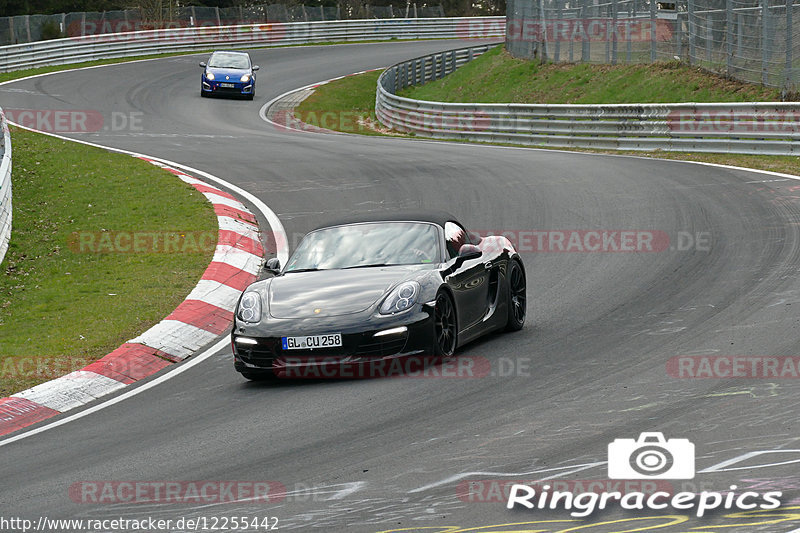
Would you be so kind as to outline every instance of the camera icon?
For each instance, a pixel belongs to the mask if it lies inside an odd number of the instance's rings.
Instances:
[[[675,439],[665,440],[663,433],[657,432],[642,432],[638,439],[617,439],[608,445],[608,471],[610,479],[693,479],[695,474],[695,445],[687,439]]]

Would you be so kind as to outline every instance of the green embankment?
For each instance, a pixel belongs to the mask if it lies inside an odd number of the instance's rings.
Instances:
[[[499,46],[446,77],[421,87],[410,88],[401,92],[402,96],[435,101],[561,103],[614,103],[744,101],[772,101],[781,99],[778,90],[734,81],[674,62],[645,65],[616,66],[580,64],[541,65],[512,58]],[[346,133],[391,134],[375,122],[375,87],[378,74],[373,72],[343,78],[320,87],[295,110],[296,117],[318,119],[327,113],[327,121],[317,125]],[[723,154],[704,154],[677,152],[634,152],[583,150],[589,152],[621,154],[716,163],[796,174],[800,174],[800,158],[791,156],[766,156]],[[353,116],[361,118],[354,125]]]
[[[166,171],[135,158],[12,128],[13,166],[13,229],[9,250],[0,267],[0,398],[79,368],[99,358],[168,315],[193,288],[211,259],[218,229],[213,209],[204,196]],[[148,251],[165,242],[174,243],[168,253]]]

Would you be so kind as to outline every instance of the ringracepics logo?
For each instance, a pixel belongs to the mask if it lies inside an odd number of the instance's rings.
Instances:
[[[641,433],[639,440],[631,439],[617,439],[608,445],[608,471],[610,479],[691,479],[695,476],[694,463],[694,445],[686,439],[672,439],[666,442],[662,433]]]
[[[576,494],[572,491],[559,490],[550,484],[541,485],[513,484],[508,496],[507,508],[512,509],[518,505],[528,509],[551,510],[562,508],[569,511],[572,517],[585,517],[596,511],[606,509],[611,503],[627,510],[663,510],[669,508],[676,510],[694,510],[697,517],[703,517],[707,511],[718,509],[752,510],[758,508],[767,510],[780,508],[782,492],[774,491],[763,493],[748,491],[737,493],[737,485],[731,485],[726,491],[676,492],[661,490],[651,491],[637,490],[622,492],[618,490],[603,492],[589,491]],[[658,432],[644,432],[636,439],[617,439],[608,445],[608,478],[638,480],[693,479],[695,474],[695,445],[686,439],[665,439],[663,434]]]

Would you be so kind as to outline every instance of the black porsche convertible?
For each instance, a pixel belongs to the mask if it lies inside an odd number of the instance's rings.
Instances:
[[[501,236],[478,237],[469,233],[454,217],[441,211],[354,217],[315,229],[306,235],[283,269],[276,258],[270,259],[265,267],[276,275],[253,283],[243,293],[236,307],[232,337],[235,369],[248,379],[255,380],[282,374],[288,367],[296,366],[364,363],[410,356],[450,357],[457,347],[493,330],[521,330],[526,318],[526,277],[523,262],[509,240]]]

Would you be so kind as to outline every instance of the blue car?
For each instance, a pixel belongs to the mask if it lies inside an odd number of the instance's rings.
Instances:
[[[255,97],[256,85],[256,76],[255,71],[259,70],[259,66],[253,66],[248,53],[236,51],[214,51],[207,62],[201,62],[200,66],[204,68],[201,78],[201,96],[206,97],[221,94],[241,96],[251,100]]]

